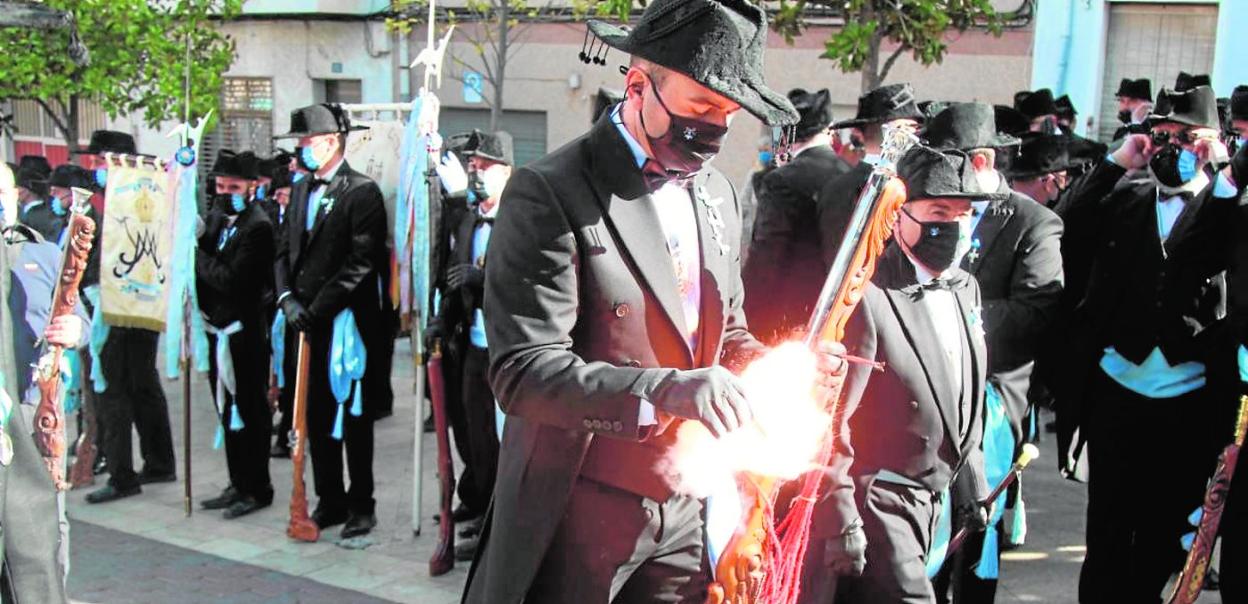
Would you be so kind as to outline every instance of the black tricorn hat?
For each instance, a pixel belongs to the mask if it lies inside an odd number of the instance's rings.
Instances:
[[[74,150],[71,154],[91,154],[98,155],[109,153],[131,155],[138,155],[136,143],[132,135],[123,132],[107,130],[97,130],[92,132],[89,143],[87,147]]]
[[[787,99],[768,87],[764,79],[764,52],[769,32],[765,15],[761,9],[745,0],[655,0],[649,3],[636,26],[629,30],[602,21],[592,20],[587,24],[593,34],[608,46],[684,74],[705,87],[735,102],[768,125],[781,126],[796,124],[800,117]]]
[[[1230,98],[1229,111],[1229,119],[1234,120],[1248,120],[1248,85],[1239,85],[1234,89]]]
[[[870,91],[859,97],[857,112],[853,119],[840,121],[832,126],[837,129],[860,127],[871,124],[878,124],[900,119],[909,119],[921,122],[926,117],[918,106],[914,94],[913,87],[908,83],[897,83],[883,86]]]
[[[795,128],[795,139],[799,141],[807,139],[823,131],[827,130],[833,120],[832,104],[829,90],[825,88],[815,92],[808,92],[800,87],[789,91],[787,95],[789,100],[797,110],[801,117]]]
[[[1130,98],[1143,100],[1151,102],[1153,99],[1151,85],[1151,81],[1146,78],[1135,79],[1123,78],[1115,95],[1118,97]]]
[[[958,150],[939,150],[917,144],[909,150],[897,164],[897,174],[906,186],[908,202],[940,198],[973,199],[980,200],[993,197],[981,191],[974,173],[972,162],[967,154]]]
[[[1194,127],[1220,129],[1215,92],[1208,86],[1198,86],[1189,90],[1183,91],[1162,90],[1158,97],[1156,112],[1148,117],[1150,124],[1156,124],[1170,122]],[[1165,102],[1161,102],[1164,96]]]
[[[363,126],[353,126],[345,110],[338,103],[322,103],[297,109],[291,112],[290,130],[283,134],[275,136],[274,139],[298,138],[323,134],[336,133],[342,133],[368,129]]]
[[[1174,90],[1180,92],[1184,92],[1200,86],[1206,86],[1211,87],[1211,77],[1207,74],[1192,74],[1181,71],[1176,78]]]
[[[29,190],[40,195],[46,195],[47,189],[47,181],[52,171],[52,167],[45,157],[36,155],[26,155],[21,158],[15,172],[16,185]]]
[[[1073,121],[1078,112],[1074,106],[1073,103],[1068,95],[1063,95],[1055,100],[1055,105],[1058,110],[1057,115],[1071,120]]]
[[[971,102],[969,103],[954,103],[926,122],[920,135],[931,148],[942,150],[952,149],[967,151],[974,149],[1008,147],[1020,144],[1020,140],[1014,136],[1000,133],[995,123],[994,107],[985,103]]]
[[[1018,153],[1006,174],[1010,179],[1028,179],[1066,170],[1072,167],[1069,149],[1071,138],[1063,134],[1050,135],[1037,133],[1024,138]]]
[[[1015,94],[1015,108],[1029,119],[1034,119],[1041,116],[1058,114],[1058,109],[1051,90],[1046,88],[1030,92],[1024,91]]]
[[[468,136],[461,149],[464,157],[470,157],[475,156],[506,164],[514,167],[514,156],[512,146],[512,139],[509,133],[503,132],[487,133],[474,129]]]
[[[951,103],[947,101],[933,100],[926,100],[917,103],[917,106],[924,116],[925,120],[930,119],[941,112],[948,107]]]
[[[96,189],[96,183],[91,172],[79,166],[72,164],[63,164],[55,168],[51,173],[48,180],[48,185],[58,187],[71,188]]]
[[[236,153],[227,149],[223,149],[218,152],[217,159],[210,173],[213,177],[229,177],[247,180],[255,180],[258,176],[258,165],[259,161],[255,154],[249,151],[241,153]]]
[[[1030,121],[1027,117],[1017,110],[1011,107],[1003,105],[994,105],[994,118],[998,132],[1003,133],[1017,137],[1021,137],[1030,131]]]

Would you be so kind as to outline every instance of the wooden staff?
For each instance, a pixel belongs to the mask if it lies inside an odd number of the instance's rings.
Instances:
[[[83,375],[83,389],[81,414],[82,424],[82,431],[75,445],[75,458],[69,472],[69,480],[72,488],[94,485],[95,481],[94,468],[98,453],[98,447],[96,442],[98,438],[97,421],[96,396],[94,392],[86,392],[93,387],[88,375]],[[87,365],[83,363],[84,374]]]
[[[310,367],[310,350],[305,333],[300,332],[298,339],[298,360],[292,413],[291,456],[293,464],[293,486],[290,507],[290,518],[287,530],[287,536],[300,541],[315,542],[319,539],[319,527],[310,519],[304,479],[305,440],[306,436],[306,411],[308,395],[308,383]]]
[[[61,381],[60,365],[63,349],[59,346],[45,343],[44,349],[35,367],[34,377],[40,396],[33,423],[35,444],[43,457],[44,465],[58,491],[67,491],[71,486],[65,479],[66,470],[65,459],[67,446],[65,432],[65,417],[60,393]],[[68,241],[62,260],[48,316],[49,325],[57,318],[73,314],[79,298],[79,286],[86,267],[96,226],[94,221],[85,215],[90,191],[73,187],[69,221],[67,225]]]
[[[430,576],[444,575],[454,567],[454,522],[452,516],[452,503],[455,486],[455,482],[449,434],[448,411],[446,407],[442,362],[441,342],[435,339],[433,343],[428,363],[428,382],[435,428],[438,457],[437,466],[440,488],[440,510],[438,540],[429,563]]]
[[[1020,455],[1007,474],[984,501],[979,503],[990,510],[993,503],[1015,482],[1029,463],[1039,457],[1039,450],[1034,444],[1028,443],[1023,445]],[[945,553],[945,559],[948,560],[961,546],[971,532],[968,527],[962,527],[951,539]]]

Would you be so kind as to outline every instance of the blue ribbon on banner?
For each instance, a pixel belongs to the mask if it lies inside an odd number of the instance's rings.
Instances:
[[[415,333],[423,332],[430,314],[427,307],[430,294],[430,232],[431,217],[429,205],[427,180],[429,137],[420,133],[419,119],[424,99],[418,96],[412,103],[412,108],[405,130],[400,159],[401,164],[399,193],[396,203],[395,242],[406,242],[410,232],[412,243],[410,256],[407,260],[412,295],[411,304],[413,310],[419,310],[420,324],[411,326]]]
[[[110,328],[104,320],[101,302],[100,289],[97,284],[84,288],[83,293],[91,304],[93,309],[89,347],[89,353],[92,360],[92,365],[90,379],[95,393],[104,393],[107,389],[107,381],[103,373],[102,364],[100,359],[102,351],[108,339]]]
[[[331,390],[338,405],[332,436],[336,440],[342,439],[344,405],[355,391],[351,412],[353,416],[362,416],[362,402],[359,382],[364,375],[367,356],[366,350],[352,311],[347,309],[338,314],[334,319],[330,353],[329,376]]]
[[[198,217],[197,196],[197,170],[193,165],[185,164],[186,159],[194,163],[196,155],[193,150],[183,147],[175,156],[185,166],[179,174],[176,193],[178,206],[177,219],[174,230],[174,247],[171,259],[171,278],[166,317],[165,348],[165,373],[168,378],[175,379],[180,375],[179,361],[181,357],[184,325],[183,309],[183,298],[189,296],[192,311],[190,315],[190,340],[196,371],[207,372],[209,367],[209,346],[202,316],[196,311],[199,307],[195,278],[195,255],[197,246],[196,227]]]

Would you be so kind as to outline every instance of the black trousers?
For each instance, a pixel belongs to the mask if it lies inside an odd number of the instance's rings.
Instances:
[[[382,310],[381,326],[384,331],[376,340],[376,344],[368,350],[366,376],[362,382],[364,397],[368,400],[367,404],[374,418],[383,418],[392,414],[394,397],[391,380],[395,343],[399,320],[397,310]]]
[[[266,399],[268,374],[268,350],[267,339],[256,324],[230,337],[230,349],[234,364],[237,391],[232,395],[227,392],[218,407],[226,412],[219,417],[224,432],[227,466],[231,485],[240,493],[253,497],[263,503],[271,502],[273,497],[268,455],[272,421],[271,413]],[[209,386],[216,399],[218,368],[215,354],[210,354]],[[230,429],[230,405],[236,405],[244,427],[237,431]],[[209,334],[210,348],[215,351],[218,336]]]
[[[474,502],[468,509],[486,509],[477,505],[487,506],[493,491],[497,472],[500,444],[497,433],[495,413],[495,399],[488,383],[487,374],[489,359],[487,350],[469,344],[463,357],[461,387],[464,437],[468,454],[465,458],[465,469],[461,475],[458,490],[461,500]]]
[[[107,458],[110,484],[116,488],[127,488],[138,485],[138,477],[133,468],[131,426],[138,430],[141,457],[144,461],[143,472],[151,474],[173,474],[176,468],[167,403],[156,367],[156,351],[159,334],[149,330],[113,327],[100,356],[103,374],[107,381],[107,390],[98,397],[100,419],[103,429],[103,450]]]
[[[856,496],[867,542],[866,563],[862,577],[835,577],[822,561],[827,542],[813,539],[808,550],[808,560],[804,570],[804,586],[800,601],[804,604],[830,604],[836,602],[883,604],[929,604],[935,601],[933,587],[926,575],[926,560],[940,505],[938,494],[925,490],[873,480],[858,489]]]
[[[297,331],[289,326],[285,331],[285,344],[283,362],[283,386],[279,391],[278,408],[280,414],[275,442],[279,444],[288,446],[290,433],[292,426],[293,399],[296,379],[297,379],[298,345]]]
[[[1160,603],[1164,585],[1184,564],[1185,554],[1180,545],[1180,537],[1191,530],[1186,518],[1201,504],[1206,483],[1216,463],[1216,451],[1224,444],[1209,435],[1219,408],[1208,388],[1170,399],[1149,399],[1122,387],[1098,370],[1090,395],[1088,455],[1089,469],[1086,539],[1087,551],[1079,581],[1079,600],[1084,604],[1111,602]]]
[[[704,602],[709,580],[709,565],[704,546],[704,502],[688,496],[676,495],[661,503],[641,496],[582,478],[575,483],[564,516],[524,601],[547,604],[631,604]]]
[[[980,561],[987,531],[977,531],[970,534],[959,550],[947,561],[933,581],[937,604],[992,604],[995,599],[999,579],[982,579],[975,574],[975,569]],[[1000,541],[1004,537],[1004,519],[997,524],[997,537]],[[1001,549],[997,548],[998,564]]]
[[[464,394],[464,366],[469,345],[465,342],[459,343],[448,342],[443,351],[442,367],[445,403],[449,426],[457,453],[464,464],[456,488],[461,503],[465,508],[474,512],[476,516],[483,516],[488,509],[491,492],[481,492],[478,488],[478,481],[473,475],[475,465],[469,444],[472,439],[468,422],[467,405]]]
[[[350,399],[344,404],[343,419],[343,440],[336,440],[332,436],[338,405],[330,388],[328,370],[331,334],[327,329],[325,332],[312,332],[307,336],[311,346],[311,356],[308,394],[307,427],[316,493],[319,499],[317,509],[329,511],[348,511],[358,514],[373,514],[375,510],[373,470],[372,466],[374,450],[373,416],[366,403],[359,418],[348,412],[352,404]],[[349,491],[345,486],[343,471],[343,457],[344,447],[350,482]]]

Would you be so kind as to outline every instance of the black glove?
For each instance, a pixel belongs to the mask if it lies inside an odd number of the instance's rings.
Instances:
[[[482,288],[484,284],[484,271],[479,267],[474,264],[460,264],[452,267],[448,270],[447,281],[448,286],[453,289],[458,289],[463,287]]]
[[[1232,177],[1241,192],[1248,189],[1248,145],[1241,145],[1235,154],[1230,158],[1230,168]]]
[[[866,561],[865,554],[867,543],[861,520],[857,520],[839,536],[826,542],[824,562],[829,571],[837,575],[848,576],[859,576],[863,573]]]
[[[432,345],[435,340],[445,340],[445,335],[441,325],[437,320],[431,320],[423,333],[425,350],[432,350]]]
[[[959,506],[956,514],[959,519],[959,526],[964,528],[973,533],[983,531],[987,528],[989,516],[989,512],[988,508],[980,504],[977,503],[973,504],[964,504]]]
[[[699,421],[717,438],[738,428],[752,423],[754,417],[738,378],[720,365],[702,369],[678,371],[662,381],[647,398],[658,409],[677,417]]]
[[[287,323],[297,331],[306,332],[311,327],[311,315],[302,304],[292,295],[287,295],[281,302],[282,309],[286,318]]]

